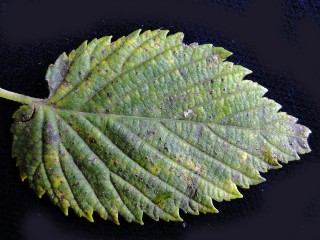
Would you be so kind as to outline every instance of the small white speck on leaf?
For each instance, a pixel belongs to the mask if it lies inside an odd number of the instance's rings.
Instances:
[[[88,162],[89,160],[89,164],[95,164],[97,159],[95,157],[91,156],[90,158],[89,156]]]
[[[186,117],[190,115],[190,114],[194,112],[190,109],[186,110],[188,111],[184,111],[184,117]]]

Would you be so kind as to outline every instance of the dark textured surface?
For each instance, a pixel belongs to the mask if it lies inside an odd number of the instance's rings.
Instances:
[[[283,106],[282,110],[299,118],[299,122],[309,127],[313,132],[310,138],[310,145],[313,152],[303,156],[301,161],[294,162],[279,170],[266,173],[267,182],[247,190],[240,189],[245,198],[237,200],[215,204],[221,213],[196,216],[181,214],[186,223],[178,223],[154,222],[146,217],[144,226],[123,222],[120,226],[98,219],[92,224],[70,212],[70,216],[66,217],[46,199],[38,199],[33,191],[29,190],[26,183],[21,183],[15,162],[11,157],[11,135],[9,131],[12,115],[19,105],[12,102],[0,99],[0,171],[1,177],[0,190],[1,194],[0,209],[0,239],[174,239],[232,239],[236,237],[243,239],[319,239],[318,228],[320,223],[319,136],[319,111],[320,103],[318,94],[320,70],[319,62],[320,46],[320,1],[249,1],[201,0],[143,2],[118,0],[103,4],[97,1],[84,2],[46,1],[37,0],[21,1],[0,2],[0,87],[35,97],[47,97],[48,91],[44,78],[47,66],[57,58],[61,52],[70,50],[78,46],[83,40],[110,34],[117,38],[138,28],[147,29],[164,28],[172,32],[184,31],[186,42],[212,43],[217,46],[222,46],[234,53],[231,60],[252,70],[251,79],[268,88],[267,96],[275,100]]]

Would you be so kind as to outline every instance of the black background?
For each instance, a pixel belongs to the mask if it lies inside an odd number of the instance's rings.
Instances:
[[[44,78],[48,64],[54,62],[61,52],[72,50],[85,40],[112,34],[114,39],[140,28],[144,30],[162,28],[173,32],[181,31],[185,33],[185,42],[211,43],[217,46],[222,46],[235,54],[228,59],[254,71],[249,78],[270,89],[266,95],[283,105],[283,110],[299,118],[299,122],[309,127],[313,132],[309,140],[313,152],[303,156],[301,161],[295,161],[279,170],[263,174],[267,178],[267,182],[246,190],[240,189],[245,198],[232,201],[215,204],[221,213],[196,216],[181,214],[185,222],[155,222],[146,217],[144,227],[134,223],[126,223],[122,218],[120,226],[101,220],[97,215],[94,223],[90,223],[71,212],[69,217],[65,217],[56,206],[52,205],[47,198],[38,199],[32,190],[28,189],[27,183],[21,183],[15,161],[11,157],[11,144],[12,138],[9,130],[12,122],[11,115],[20,105],[0,98],[0,228],[0,239],[196,239],[320,239],[320,186],[319,129],[320,32],[320,1],[258,0],[229,1],[225,0],[145,1],[70,1],[14,0],[0,2],[0,87],[35,97],[45,98],[48,94],[47,85]]]

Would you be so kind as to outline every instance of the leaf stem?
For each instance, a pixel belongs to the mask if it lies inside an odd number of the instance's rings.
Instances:
[[[8,91],[4,89],[0,88],[0,97],[14,101],[24,104],[32,104],[32,103],[41,101],[41,99],[35,98],[30,97],[25,95],[20,94]]]

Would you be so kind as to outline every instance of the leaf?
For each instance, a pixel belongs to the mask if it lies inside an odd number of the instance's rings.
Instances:
[[[180,209],[187,213],[195,214],[218,211],[213,205],[212,199],[218,202],[242,197],[237,187],[245,188],[265,181],[258,173],[281,167],[280,163],[287,163],[310,151],[307,141],[310,129],[296,123],[297,119],[279,110],[282,106],[262,96],[268,91],[263,87],[245,78],[252,71],[224,60],[232,54],[225,49],[208,44],[200,45],[194,44],[188,45],[182,44],[183,34],[179,33],[168,36],[165,30],[147,31],[141,34],[139,30],[113,42],[107,37],[86,42],[67,56],[64,52],[54,64],[49,66],[46,78],[49,84],[50,97],[42,101],[1,90],[0,96],[25,103],[14,115],[15,121],[12,126],[13,140],[13,155],[17,160],[22,180],[27,179],[40,198],[45,193],[67,216],[69,207],[78,215],[93,221],[93,212],[97,212],[102,218],[119,223],[118,215],[129,221],[142,222],[143,213],[154,219],[181,221],[179,214]]]

